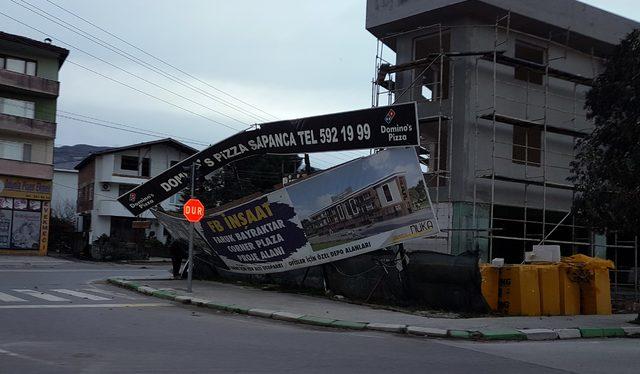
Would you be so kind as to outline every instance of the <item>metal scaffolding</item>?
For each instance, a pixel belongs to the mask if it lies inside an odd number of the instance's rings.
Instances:
[[[377,41],[374,78],[372,84],[372,106],[391,104],[400,101],[416,101],[429,107],[429,115],[419,119],[421,124],[437,124],[436,140],[421,139],[429,155],[425,177],[427,186],[433,189],[436,213],[440,219],[442,203],[449,203],[448,218],[451,223],[454,104],[455,83],[454,72],[457,63],[466,64],[471,58],[473,69],[464,78],[468,80],[473,76],[470,94],[475,97],[473,105],[473,123],[458,124],[458,126],[473,125],[473,177],[472,226],[446,230],[439,238],[446,240],[447,248],[451,250],[452,232],[467,231],[472,234],[475,248],[479,240],[488,240],[488,259],[493,258],[496,242],[512,243],[515,250],[520,242],[521,254],[533,244],[558,244],[571,249],[571,253],[603,254],[614,261],[616,268],[612,273],[612,283],[615,296],[624,296],[639,300],[637,237],[619,241],[617,231],[606,243],[598,243],[588,228],[577,223],[571,211],[562,211],[550,206],[549,195],[559,191],[571,191],[571,196],[575,195],[575,187],[565,180],[554,180],[549,176],[560,170],[569,173],[569,163],[555,163],[553,156],[575,159],[573,147],[570,152],[550,149],[548,135],[570,138],[573,145],[590,131],[589,126],[580,128],[579,123],[587,123],[583,110],[585,89],[591,86],[592,78],[597,75],[598,57],[568,47],[570,31],[566,30],[565,41],[561,43],[551,35],[546,39],[511,28],[511,14],[507,13],[490,25],[445,26],[436,24],[388,36]],[[419,58],[414,54],[410,61],[394,65],[384,57],[386,40],[411,33],[438,37],[438,50]],[[462,27],[492,29],[494,36],[493,49],[484,51],[452,51],[450,47],[444,48],[443,33]],[[507,55],[513,35],[528,37],[546,45],[543,63],[538,63]],[[587,56],[591,59],[592,75],[587,77],[558,69],[553,62],[567,59],[567,51]],[[499,154],[497,147],[522,147],[524,177],[515,177],[500,168],[500,161],[515,162],[513,155],[509,157]],[[525,131],[539,131],[541,136],[539,145],[529,144],[529,136],[525,135],[524,145],[501,141],[496,134],[500,130],[516,127]],[[516,206],[501,205],[496,202],[496,183],[503,185],[520,185],[523,189],[523,200]],[[522,81],[501,77],[498,70],[504,67],[510,67],[541,76],[541,84],[532,84],[529,79]],[[480,106],[480,69],[490,71],[490,105]],[[524,107],[524,116],[520,117],[501,112],[499,102],[508,102]],[[570,95],[551,88],[549,78],[572,85]],[[478,211],[480,207],[488,210],[488,226],[479,224]],[[500,86],[518,90],[524,96],[524,100],[508,93],[501,94]],[[489,146],[479,150],[479,140],[489,129]],[[489,192],[488,201],[479,199],[478,192],[482,187],[486,193],[487,181]],[[551,116],[560,113],[569,118],[561,123],[554,122]],[[437,78],[424,83],[424,74],[438,72]],[[627,266],[619,269],[619,254],[624,252]],[[406,71],[414,71],[411,81],[397,75]],[[570,105],[554,106],[551,99],[566,100]],[[480,160],[486,161],[486,153],[490,154],[490,166],[480,165]],[[532,189],[541,190],[541,201],[532,194]],[[530,151],[539,154],[539,160],[530,160]],[[550,56],[553,47],[563,52],[556,56]],[[426,85],[432,96],[420,94]],[[543,97],[542,104],[531,99],[536,95]],[[520,235],[515,233],[508,227],[521,227]],[[443,150],[443,137],[446,133],[447,148]],[[511,213],[516,210],[522,213],[518,218]],[[531,172],[531,165],[535,165],[536,172]],[[489,96],[485,88],[484,97]]]

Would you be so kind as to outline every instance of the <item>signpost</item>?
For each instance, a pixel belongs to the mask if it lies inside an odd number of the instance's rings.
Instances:
[[[205,210],[203,205],[198,199],[194,198],[195,171],[196,165],[195,163],[191,165],[191,192],[190,194],[191,198],[187,201],[183,207],[183,214],[187,220],[191,223],[189,227],[189,236],[188,259],[188,281],[187,290],[190,294],[192,291],[193,257],[193,248],[194,224],[198,222],[203,218]]]

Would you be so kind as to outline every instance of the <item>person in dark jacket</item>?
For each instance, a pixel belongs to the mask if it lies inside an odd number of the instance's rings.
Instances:
[[[173,275],[174,279],[180,279],[180,269],[182,262],[182,260],[186,257],[188,249],[188,244],[185,240],[181,239],[176,239],[172,241],[169,247],[172,260],[173,271]]]

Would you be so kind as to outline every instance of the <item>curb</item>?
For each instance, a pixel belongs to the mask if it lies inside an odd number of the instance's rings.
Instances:
[[[235,304],[226,304],[185,295],[179,295],[173,291],[154,288],[142,285],[136,282],[120,278],[108,278],[109,283],[147,295],[181,303],[222,311],[248,315],[256,317],[323,327],[357,330],[367,330],[429,338],[463,339],[481,341],[532,341],[598,338],[640,338],[640,327],[629,326],[610,328],[599,328],[589,327],[579,328],[543,329],[462,330],[456,329],[441,329],[399,324],[392,324],[357,321],[336,320],[330,318],[259,308],[253,308]]]

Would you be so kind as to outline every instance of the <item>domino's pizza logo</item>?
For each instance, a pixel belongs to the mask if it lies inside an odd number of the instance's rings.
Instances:
[[[129,194],[129,201],[131,202],[135,202],[136,200],[136,194],[137,193],[133,192]]]
[[[396,112],[392,109],[390,109],[386,115],[384,119],[387,124],[390,124],[395,116],[396,114]]]

